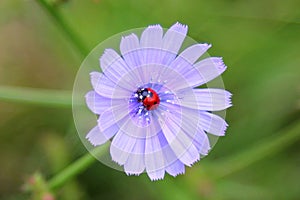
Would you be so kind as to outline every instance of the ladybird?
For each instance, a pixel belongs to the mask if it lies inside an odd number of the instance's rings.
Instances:
[[[136,95],[138,102],[142,102],[144,107],[148,110],[153,110],[157,108],[160,102],[160,99],[158,95],[153,89],[149,88],[141,88],[137,90]]]

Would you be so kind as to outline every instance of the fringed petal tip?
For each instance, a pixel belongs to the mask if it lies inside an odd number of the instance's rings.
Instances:
[[[176,177],[180,175],[184,175],[185,173],[185,171],[181,172],[175,173],[171,173],[169,171],[168,174],[175,178]]]
[[[102,71],[105,71],[108,66],[112,63],[113,63],[114,56],[113,58],[113,55],[112,57],[114,50],[110,48],[106,48],[108,49],[105,49],[103,53],[99,58],[100,67]]]
[[[159,169],[158,169],[151,171],[147,170],[147,167],[146,170],[147,174],[151,181],[154,181],[163,180],[165,175],[165,168]]]
[[[205,137],[204,142],[202,146],[199,151],[200,154],[204,156],[208,155],[209,151],[210,153],[211,148],[208,136],[205,134]]]
[[[111,52],[115,52],[115,50],[111,48],[106,48],[103,53],[99,58],[99,60],[104,59],[102,58],[108,56],[106,55],[113,53]]]
[[[95,147],[101,145],[96,143],[95,143],[93,139],[89,137],[86,137],[87,140]]]
[[[211,147],[210,147],[206,149],[204,149],[199,153],[203,156],[207,156],[211,149]]]
[[[200,161],[200,155],[197,159],[193,160],[190,164],[186,164],[187,167],[191,167],[196,163],[199,161]]]
[[[133,38],[137,38],[138,39],[137,35],[134,33],[130,33],[132,34],[126,35],[121,37],[121,42],[122,44],[122,40],[132,39]],[[124,42],[124,41],[123,40],[123,42]]]
[[[175,31],[183,34],[186,35],[186,34],[188,30],[188,26],[180,23],[181,22],[176,22],[175,24],[171,26],[169,30]]]
[[[97,127],[92,128],[86,136],[85,138],[94,146],[98,146],[101,145],[106,142],[103,138],[100,132],[98,127],[96,126]]]
[[[122,36],[120,44],[120,50],[123,58],[128,65],[130,65],[136,61],[135,59],[139,59],[139,55],[135,52],[140,49],[139,39],[137,35],[133,33],[130,34],[125,36]],[[132,52],[135,56],[132,57],[132,56],[133,55],[129,56]]]
[[[200,153],[201,155],[206,156],[208,155],[211,150],[211,147],[206,148],[208,149],[203,149],[202,153],[201,151]]]
[[[138,176],[144,172],[131,172],[125,171],[126,175],[129,176]]]
[[[202,55],[208,51],[212,46],[211,44],[205,43],[201,43],[197,45],[201,48],[201,50],[204,52],[200,55]]]
[[[162,29],[161,25],[159,24],[152,24],[154,25],[150,25],[146,28],[151,29]]]
[[[225,136],[226,131],[229,125],[228,124],[224,119],[223,127],[222,125],[220,133],[218,136]]]
[[[112,161],[116,163],[121,166],[125,164],[121,162],[120,162],[116,159],[113,158],[116,157],[111,154],[113,153],[110,153],[112,158]]]
[[[212,47],[212,44],[204,43],[200,43],[197,45],[202,46],[202,48],[206,49],[207,50]]]
[[[226,121],[224,121],[224,122],[220,127],[220,129],[216,132],[212,132],[208,131],[207,133],[218,136],[218,137],[222,137],[226,135],[225,134],[229,125],[226,123]],[[208,153],[211,149],[210,147],[207,152]],[[205,155],[207,155],[206,153]]]
[[[165,179],[164,178],[164,176],[160,177],[150,176],[148,173],[148,177],[149,177],[151,181],[157,181]]]
[[[225,92],[225,97],[226,99],[225,100],[227,103],[226,109],[233,106],[232,101],[232,93],[228,92],[230,91],[224,90]]]
[[[227,68],[227,67],[224,62],[222,57],[212,57],[212,61],[214,65],[218,70],[220,73],[220,74],[224,72]]]
[[[212,44],[204,43],[205,46],[206,44],[208,48],[211,48],[212,46]]]

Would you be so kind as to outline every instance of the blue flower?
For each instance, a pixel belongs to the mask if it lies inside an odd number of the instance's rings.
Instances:
[[[223,136],[228,125],[221,117],[211,112],[223,110],[231,106],[231,94],[224,89],[210,88],[195,88],[216,78],[225,71],[226,67],[220,57],[209,57],[199,60],[199,58],[212,46],[207,44],[195,44],[178,53],[186,37],[188,26],[177,23],[168,29],[165,33],[160,25],[148,26],[142,33],[139,39],[134,33],[121,38],[120,45],[121,56],[113,49],[106,49],[100,59],[100,65],[102,72],[91,72],[91,81],[93,90],[86,94],[86,102],[90,110],[98,116],[97,125],[85,136],[94,146],[101,145],[111,140],[110,153],[112,160],[124,167],[125,173],[129,175],[138,175],[146,171],[151,180],[163,179],[166,172],[173,176],[185,173],[185,165],[190,166],[200,159],[200,155],[207,155],[211,147],[207,133],[219,136]]]

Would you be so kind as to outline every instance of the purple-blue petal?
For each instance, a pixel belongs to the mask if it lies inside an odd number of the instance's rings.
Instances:
[[[116,124],[114,124],[103,132],[101,131],[98,125],[91,129],[87,135],[86,138],[92,145],[96,146],[101,145],[105,143],[116,134],[119,128]]]
[[[110,153],[112,157],[112,160],[119,164],[120,165],[124,165],[126,162],[128,158],[132,153],[132,151],[137,141],[137,138],[134,137],[125,133],[123,130],[119,130],[118,132],[113,139],[110,148]]]
[[[207,132],[217,136],[224,136],[225,134],[226,128],[227,130],[228,125],[225,120],[221,117],[215,114],[208,112],[204,111],[200,111],[199,113],[200,123],[201,127]]]
[[[143,61],[142,56],[140,52],[141,48],[140,46],[138,37],[134,34],[130,34],[130,35],[123,37],[122,37],[120,45],[120,49],[122,56],[124,59],[127,65],[132,69],[138,66],[141,66]]]
[[[142,173],[145,169],[145,141],[147,141],[143,138],[138,138],[133,148],[131,153],[128,158],[125,164],[124,165],[124,170],[126,174],[131,175],[138,175]]]
[[[171,63],[175,58],[178,54],[178,52],[186,36],[188,29],[189,28],[185,25],[181,24],[177,22],[168,29],[163,38],[163,42],[162,49],[164,50],[165,54],[163,57],[162,64],[167,65]]]
[[[91,82],[94,89],[99,95],[109,98],[116,99],[121,99],[128,98],[132,93],[133,92],[129,90],[124,88],[117,85],[102,73],[96,72],[91,72],[90,74],[91,78]]]
[[[204,84],[214,79],[223,73],[226,69],[226,67],[221,57],[210,57],[205,59],[204,59],[194,64],[192,69],[183,74],[184,79],[190,84],[188,84],[189,86],[188,87],[196,87]],[[186,88],[187,86],[185,85],[181,86],[180,84],[176,84],[176,82],[175,81],[173,90],[180,90]]]
[[[166,168],[167,174],[168,172],[171,176],[176,177],[177,175],[184,174],[185,172],[185,167],[183,163],[179,160],[176,160],[167,167]]]
[[[231,93],[227,91],[222,89],[210,88],[206,88],[204,89],[193,89],[192,92],[190,90],[177,92],[179,93],[177,94],[181,96],[180,106],[186,107],[198,110],[207,111],[218,111],[223,110],[231,106]]]
[[[181,127],[181,123],[177,121],[172,114],[167,114],[167,111],[166,114],[166,120],[163,122],[159,121],[160,124],[165,137],[173,151],[180,161],[184,163],[185,165],[190,166],[194,163],[200,159],[199,155],[197,150],[193,144],[191,139],[185,134]]]
[[[185,167],[183,163],[179,160],[170,146],[163,133],[164,132],[160,132],[158,135],[161,146],[163,152],[164,158],[164,164],[166,172],[175,177],[176,176],[179,174],[180,174],[184,173],[185,169]]]
[[[117,104],[119,105],[112,106],[110,107],[101,114],[98,120],[98,123],[101,131],[104,131],[111,126],[116,123],[119,123],[121,126],[121,121],[120,123],[118,122],[122,120],[122,122],[123,124],[126,117],[127,119],[128,113],[128,109],[126,106],[126,104]]]
[[[100,65],[106,77],[116,84],[119,85],[128,90],[134,90],[136,86],[135,86],[134,82],[136,78],[129,75],[127,75],[130,69],[130,68],[116,51],[112,49],[106,49],[100,59]],[[128,77],[130,78],[128,79],[121,78],[125,75]]]
[[[165,165],[164,154],[163,149],[160,143],[159,137],[159,133],[153,136],[151,130],[147,130],[147,135],[149,135],[146,140],[145,153],[145,159],[146,171],[148,175],[151,180],[158,180],[163,179],[165,172]]]
[[[143,32],[140,41],[141,51],[141,55],[143,60],[143,64],[161,63],[162,58],[161,57],[161,50],[162,44],[163,30],[161,26],[159,25],[154,25],[147,27]]]
[[[86,101],[86,103],[89,109],[94,113],[100,115],[102,113],[112,105],[112,99],[104,97],[100,95],[94,91],[90,91],[85,95]]]
[[[170,65],[170,69],[171,68],[177,71],[178,73],[183,74],[184,74],[190,71],[191,70],[193,70],[193,65],[208,49],[212,46],[208,44],[196,44],[191,46],[186,49],[181,53],[176,58]]]

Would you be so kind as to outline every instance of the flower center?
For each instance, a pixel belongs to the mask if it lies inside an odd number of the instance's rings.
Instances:
[[[149,88],[140,88],[136,91],[135,96],[137,98],[138,102],[142,102],[144,107],[148,110],[154,110],[159,106],[160,100],[159,96],[153,89]]]

